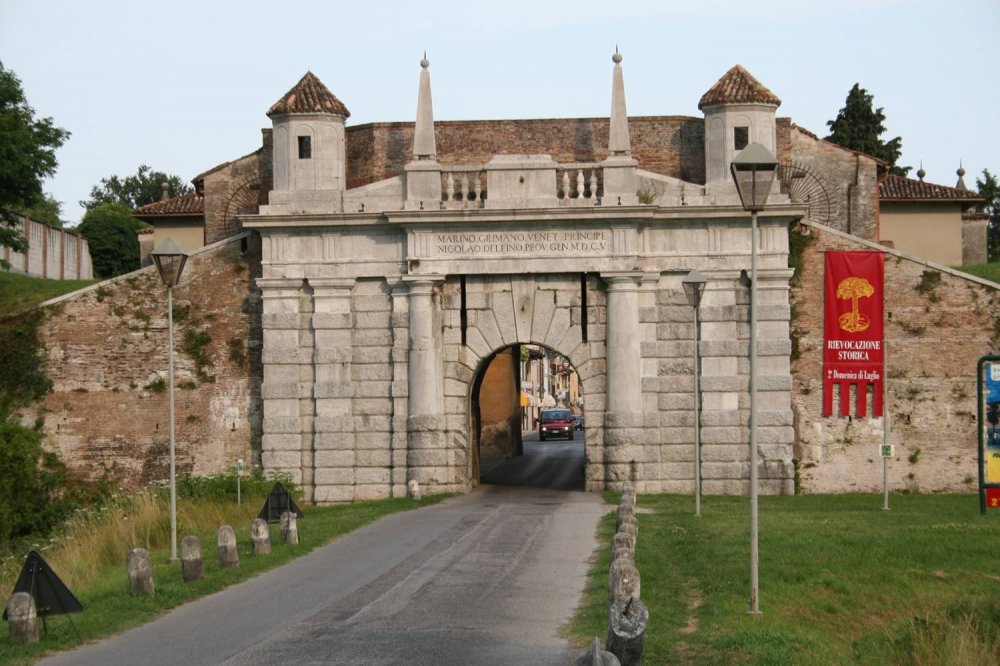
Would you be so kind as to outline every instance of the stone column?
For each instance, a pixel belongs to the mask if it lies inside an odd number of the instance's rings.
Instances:
[[[263,309],[262,321],[263,335],[263,381],[261,392],[263,403],[262,446],[262,464],[266,471],[280,471],[289,473],[297,484],[302,482],[302,441],[303,427],[300,417],[299,390],[300,372],[299,333],[300,326],[299,295],[303,281],[299,278],[257,278],[256,283],[260,289]]]
[[[313,304],[312,327],[315,340],[313,355],[315,381],[313,388],[316,415],[313,432],[315,501],[323,503],[354,500],[355,464],[355,430],[351,407],[353,395],[351,381],[353,351],[351,338],[354,321],[351,304],[351,292],[355,282],[353,278],[310,278],[309,283],[313,290]]]
[[[642,398],[640,367],[639,284],[643,277],[641,272],[601,273],[607,285],[606,380],[605,448],[606,480],[613,488],[631,479],[632,465],[641,456]]]
[[[444,276],[429,275],[425,276],[404,276],[403,280],[409,287],[408,419],[407,481],[415,480],[432,493],[434,487],[446,484],[448,479],[444,408],[442,344],[438,306],[435,301],[434,287],[444,281]]]

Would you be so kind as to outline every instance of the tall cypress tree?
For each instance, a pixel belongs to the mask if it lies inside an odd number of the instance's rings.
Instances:
[[[885,115],[882,108],[874,108],[873,96],[856,83],[849,92],[844,106],[834,120],[826,122],[831,131],[827,140],[850,149],[866,153],[883,160],[890,165],[890,173],[905,177],[912,167],[902,167],[895,165],[901,154],[901,137],[897,137],[885,142],[879,137],[887,131],[884,125]]]
[[[976,183],[979,195],[984,198],[985,202],[978,207],[979,211],[989,215],[989,220],[987,234],[987,250],[989,262],[1000,261],[1000,184],[997,177],[988,170],[984,169],[982,179],[977,178]]]

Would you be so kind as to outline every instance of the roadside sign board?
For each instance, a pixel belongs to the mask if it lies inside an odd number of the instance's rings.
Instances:
[[[1000,508],[1000,487],[987,487],[985,492],[986,506],[989,508]]]
[[[890,458],[894,456],[894,445],[888,444],[880,445],[880,456],[884,458]]]
[[[989,355],[980,358],[977,370],[979,482],[981,512],[986,513],[987,508],[1000,508],[1000,355]]]

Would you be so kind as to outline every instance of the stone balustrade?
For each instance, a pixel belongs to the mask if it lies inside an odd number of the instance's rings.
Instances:
[[[442,199],[445,207],[449,209],[476,208],[482,208],[487,195],[487,177],[483,165],[468,165],[470,166],[442,167]]]
[[[488,165],[462,165],[442,167],[441,171],[442,187],[442,208],[449,209],[483,208],[488,195],[489,171]],[[596,205],[600,203],[601,191],[600,187],[602,167],[599,163],[560,163],[555,170],[555,194],[560,206],[573,206]]]
[[[600,176],[601,168],[598,163],[569,163],[560,165],[557,170],[557,196],[560,201],[560,205],[595,205],[600,198]]]

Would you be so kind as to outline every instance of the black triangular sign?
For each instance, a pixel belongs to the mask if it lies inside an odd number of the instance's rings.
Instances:
[[[297,518],[302,518],[303,514],[294,502],[293,498],[280,482],[276,482],[268,496],[263,507],[257,517],[270,523],[279,522],[281,514],[287,511],[294,512]]]
[[[83,607],[79,601],[37,552],[32,550],[27,557],[12,593],[27,592],[33,596],[36,605],[37,615],[41,617],[78,612],[83,611]],[[8,620],[6,609],[3,614],[3,620]]]

